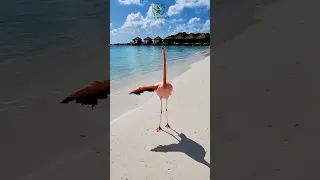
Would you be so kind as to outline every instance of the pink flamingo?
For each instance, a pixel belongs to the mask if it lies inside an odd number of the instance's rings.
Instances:
[[[162,112],[163,114],[162,107],[162,100],[165,99],[166,101],[166,116],[167,114],[167,101],[169,97],[170,97],[173,90],[173,85],[166,81],[166,51],[163,47],[162,49],[163,57],[163,81],[155,84],[151,86],[143,86],[136,89],[129,93],[139,95],[145,91],[147,91],[151,92],[155,91],[158,96],[159,96],[161,103],[161,109],[160,120],[159,125],[156,130],[157,132],[163,129],[161,127]],[[168,122],[168,116],[167,119],[167,123],[165,127],[170,128],[170,126]]]

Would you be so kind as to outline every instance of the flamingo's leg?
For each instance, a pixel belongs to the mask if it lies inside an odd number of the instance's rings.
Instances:
[[[160,96],[161,108],[160,119],[158,128],[155,130],[158,132],[163,129],[161,127],[160,124],[161,126],[162,112],[163,112],[162,109],[162,100]]]
[[[167,123],[165,127],[170,128],[170,125],[168,124],[168,120],[167,107],[167,103],[168,99],[166,99],[166,115]]]

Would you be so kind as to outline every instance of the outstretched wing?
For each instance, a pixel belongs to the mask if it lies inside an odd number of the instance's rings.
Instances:
[[[110,80],[105,80],[101,82],[97,81],[94,82],[89,86],[78,91],[72,94],[60,102],[63,103],[68,103],[75,100],[77,104],[78,103],[84,105],[91,105],[93,109],[93,107],[97,104],[98,104],[98,99],[106,99],[108,94],[109,96],[110,94]]]
[[[157,91],[158,86],[154,85],[155,86],[143,86],[136,89],[130,92],[129,94],[134,94],[139,95],[144,92],[146,91],[151,92],[155,91],[156,89]]]

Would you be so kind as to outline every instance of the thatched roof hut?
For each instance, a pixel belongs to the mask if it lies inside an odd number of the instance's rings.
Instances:
[[[171,36],[169,36],[164,39],[166,40],[175,39]]]
[[[167,36],[169,37],[164,38],[163,42],[164,40],[164,43],[172,43],[174,39],[172,36]]]
[[[142,39],[139,37],[137,37],[133,39],[133,44],[141,44],[142,43]]]
[[[149,37],[147,37],[143,40],[146,41],[151,41],[153,40]]]
[[[185,38],[181,35],[179,35],[174,38],[175,41],[173,42],[178,43],[182,43],[183,42]]]
[[[196,38],[193,34],[191,34],[189,35],[184,39],[192,40]]]
[[[159,36],[158,35],[155,39],[154,37],[154,40],[161,40],[163,39]]]
[[[196,38],[199,43],[210,42],[210,37],[204,33],[203,33],[198,36]]]
[[[206,38],[205,34],[202,34],[198,36],[195,38],[201,40],[206,39]]]
[[[148,37],[147,36],[144,40],[144,44],[152,44],[153,42],[152,38]]]
[[[160,42],[161,44],[163,40],[162,39],[160,36],[156,36],[158,37],[154,38],[154,43],[159,44]]]
[[[136,41],[142,40],[140,37],[135,37],[137,38],[132,39]]]
[[[174,39],[177,40],[181,40],[186,39],[181,35],[176,36]]]
[[[196,40],[196,38],[194,34],[191,34],[189,35],[185,38],[186,43],[185,41],[185,44],[190,44],[195,42]]]

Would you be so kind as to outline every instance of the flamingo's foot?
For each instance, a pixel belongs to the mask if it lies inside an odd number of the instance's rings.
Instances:
[[[167,128],[171,128],[169,124],[167,123],[165,127]]]
[[[158,132],[163,129],[160,127],[160,124],[156,130]]]

